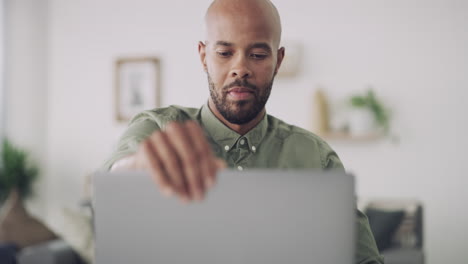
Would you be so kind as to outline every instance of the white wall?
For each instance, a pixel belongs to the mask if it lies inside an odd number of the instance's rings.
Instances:
[[[5,74],[4,70],[5,62],[5,35],[5,2],[2,0],[0,2],[0,139],[4,137],[4,119],[5,119],[4,115],[5,111],[4,97],[5,85]]]
[[[164,7],[156,1],[51,1],[50,47],[50,57],[49,78],[50,82],[48,118],[50,122],[48,138],[49,147],[48,152],[52,192],[50,200],[72,205],[82,192],[82,179],[102,165],[125,126],[114,121],[114,60],[120,56],[160,56],[162,68],[162,101],[164,105],[175,104],[198,106],[202,105],[208,96],[205,77],[199,65],[197,55],[197,45],[205,3],[199,6],[185,1],[164,2]]]
[[[5,9],[6,13],[5,24],[5,61],[5,93],[4,97],[5,107],[5,134],[15,144],[25,149],[31,153],[31,160],[39,165],[40,175],[36,191],[36,199],[30,207],[32,212],[43,218],[45,208],[42,202],[45,196],[46,190],[45,178],[46,154],[46,139],[47,119],[46,115],[47,101],[47,86],[46,82],[47,56],[46,52],[47,38],[47,0],[5,0]]]
[[[358,194],[362,196],[393,197],[415,197],[422,200],[425,206],[425,236],[427,263],[461,263],[465,260],[468,213],[463,210],[468,198],[464,190],[468,184],[463,164],[468,161],[464,153],[468,146],[468,125],[463,115],[467,109],[468,33],[468,3],[464,1],[400,1],[366,0],[351,2],[275,0],[283,19],[284,39],[300,42],[304,47],[304,58],[300,75],[295,79],[278,79],[268,105],[268,112],[297,125],[308,128],[313,90],[320,85],[325,88],[331,98],[337,100],[370,84],[394,109],[394,130],[402,140],[397,146],[385,141],[363,143],[331,141],[348,169],[358,176]],[[113,118],[113,61],[117,56],[132,55],[153,55],[161,57],[163,70],[163,105],[175,104],[197,106],[204,103],[208,95],[205,77],[199,64],[196,45],[201,36],[201,19],[209,1],[100,0],[64,1],[52,0],[48,11],[49,17],[47,53],[48,69],[47,107],[41,106],[30,96],[27,102],[38,109],[47,109],[47,117],[38,120],[47,122],[47,133],[43,142],[47,142],[47,167],[48,197],[51,222],[61,206],[75,204],[80,196],[84,176],[95,170],[108,156],[115,141],[125,127],[116,123]],[[42,80],[39,74],[29,68],[40,69],[37,63],[27,66],[22,82],[29,82],[35,78]],[[45,101],[36,91],[29,89],[31,93]],[[29,57],[36,57],[42,51],[36,50]],[[27,127],[15,131],[29,131]]]
[[[358,192],[361,197],[414,197],[422,200],[425,207],[425,240],[428,263],[465,263],[464,253],[468,248],[465,242],[468,234],[468,214],[464,209],[468,200],[466,171],[468,140],[465,136],[468,131],[467,107],[468,93],[468,49],[468,1],[363,1],[337,5],[323,1],[306,2],[302,1],[277,2],[282,11],[287,38],[304,39],[307,55],[304,78],[292,86],[277,87],[269,108],[288,119],[293,118],[299,124],[306,124],[307,117],[299,114],[307,109],[310,98],[300,96],[321,83],[335,99],[370,84],[393,107],[395,120],[393,126],[401,141],[397,146],[384,141],[362,143],[333,141],[329,142],[339,154],[348,170],[354,172],[358,178]],[[281,105],[284,101],[299,102],[287,107]]]

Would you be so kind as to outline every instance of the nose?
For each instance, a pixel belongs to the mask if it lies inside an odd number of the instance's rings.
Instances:
[[[234,78],[247,78],[251,77],[252,73],[249,67],[247,58],[244,57],[246,56],[241,55],[239,57],[238,55],[234,62],[231,69],[230,76]]]

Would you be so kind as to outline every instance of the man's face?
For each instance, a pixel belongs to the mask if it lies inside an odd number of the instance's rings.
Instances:
[[[255,118],[264,108],[270,94],[274,78],[279,66],[277,45],[272,31],[264,21],[258,21],[251,18],[228,16],[217,16],[216,21],[208,25],[207,40],[205,44],[200,43],[200,53],[208,78],[211,100],[218,111],[228,122],[235,124],[244,124]],[[280,55],[282,60],[282,49]]]
[[[222,84],[216,86],[208,71],[208,80],[211,99],[217,109],[224,118],[231,123],[236,124],[244,124],[254,119],[263,109],[269,97],[273,82],[273,78],[267,83],[262,84],[259,86],[249,82],[249,80],[240,78],[235,80],[229,84],[224,85],[220,88],[219,88]]]

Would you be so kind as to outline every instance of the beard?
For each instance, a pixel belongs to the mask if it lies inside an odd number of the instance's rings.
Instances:
[[[224,86],[221,90],[217,89],[208,72],[207,74],[210,94],[211,98],[217,110],[228,122],[239,125],[245,124],[249,122],[259,115],[259,113],[263,110],[270,95],[275,75],[269,83],[259,89],[257,86],[249,83],[244,79],[238,79],[230,84]],[[252,89],[254,97],[253,100],[248,100],[228,101],[227,98],[228,90],[236,86],[240,86]]]

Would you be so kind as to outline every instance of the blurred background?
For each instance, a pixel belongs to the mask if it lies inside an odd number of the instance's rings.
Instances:
[[[468,106],[468,1],[459,0],[421,1],[417,0],[401,1],[368,0],[356,1],[293,0],[273,0],[281,15],[283,27],[283,44],[291,59],[290,73],[277,76],[266,112],[295,125],[313,130],[318,90],[327,96],[329,127],[338,130],[346,126],[346,102],[352,95],[365,93],[370,86],[391,115],[389,135],[370,136],[324,136],[341,158],[347,170],[356,176],[358,199],[411,199],[419,201],[423,208],[424,255],[427,263],[466,263],[468,228],[467,193]],[[0,71],[1,133],[29,152],[40,169],[34,197],[28,200],[28,210],[49,225],[58,229],[64,225],[61,213],[63,207],[76,207],[82,199],[87,177],[99,168],[109,156],[127,123],[116,120],[116,60],[120,58],[153,57],[160,61],[160,106],[177,105],[200,107],[209,97],[206,78],[199,61],[196,43],[203,38],[203,15],[210,1],[110,0],[2,0],[0,9],[2,13]]]

